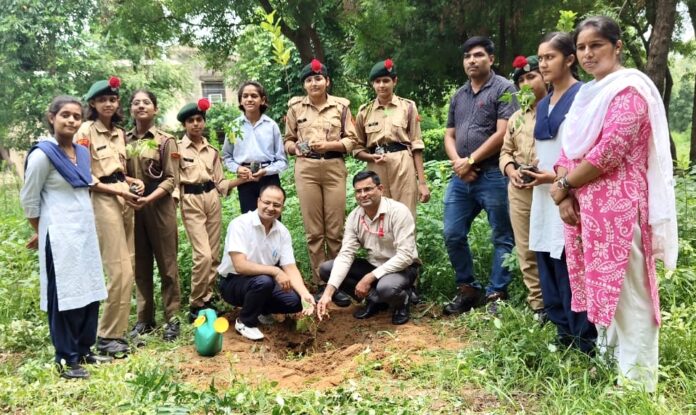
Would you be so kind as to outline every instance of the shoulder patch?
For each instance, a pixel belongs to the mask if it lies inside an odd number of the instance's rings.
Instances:
[[[293,106],[301,102],[304,98],[303,96],[294,96],[296,97],[292,97],[288,102],[288,106]]]
[[[332,97],[340,104],[346,107],[348,107],[350,106],[350,102],[348,99],[340,97],[334,97],[336,96]]]

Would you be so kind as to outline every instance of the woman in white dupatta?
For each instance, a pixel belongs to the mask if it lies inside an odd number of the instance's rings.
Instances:
[[[562,153],[556,166],[557,180],[551,191],[565,225],[566,248],[574,312],[587,311],[589,320],[597,325],[600,352],[613,352],[618,364],[620,385],[629,378],[651,393],[657,387],[658,337],[660,318],[655,259],[662,259],[668,269],[676,266],[677,244],[675,203],[667,123],[661,97],[651,80],[637,70],[623,68],[621,64],[622,41],[619,26],[609,18],[601,16],[586,19],[577,26],[574,37],[580,66],[595,79],[580,89],[563,125]]]

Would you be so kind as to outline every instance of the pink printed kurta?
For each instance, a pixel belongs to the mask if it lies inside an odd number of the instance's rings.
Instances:
[[[646,174],[651,131],[646,100],[633,88],[626,88],[614,97],[608,109],[599,138],[583,158],[603,172],[601,176],[574,191],[580,207],[580,224],[576,226],[565,225],[566,254],[572,296],[571,309],[576,312],[587,311],[589,321],[608,327],[613,320],[627,268],[633,233],[633,225],[637,223],[640,227],[650,293],[653,304],[655,322],[660,325],[659,301],[654,258],[652,254],[651,233],[648,221],[648,188]],[[557,164],[572,171],[582,160],[568,160],[563,150]]]

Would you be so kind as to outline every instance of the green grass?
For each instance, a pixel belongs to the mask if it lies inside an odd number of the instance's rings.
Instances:
[[[88,382],[68,382],[59,378],[52,365],[53,349],[49,340],[45,314],[38,307],[38,265],[36,255],[23,247],[31,233],[17,202],[18,184],[6,184],[0,188],[0,391],[0,413],[35,413],[39,414],[86,413],[104,414],[217,413],[240,414],[450,414],[462,413],[597,414],[667,414],[696,413],[696,307],[692,298],[696,288],[696,269],[693,258],[696,253],[696,179],[689,177],[679,178],[677,192],[680,220],[680,267],[673,273],[660,272],[663,322],[660,339],[660,381],[657,394],[649,395],[631,387],[615,388],[616,372],[612,362],[555,346],[553,326],[540,327],[524,304],[525,293],[518,270],[511,288],[511,299],[496,319],[479,310],[457,318],[441,318],[428,322],[434,332],[459,338],[466,347],[459,350],[430,349],[415,351],[392,349],[379,355],[359,354],[355,377],[330,390],[285,391],[270,383],[254,385],[230,367],[221,366],[217,378],[230,380],[222,387],[214,383],[204,389],[188,383],[181,371],[183,356],[179,348],[189,345],[191,328],[173,345],[155,340],[119,364],[94,368]],[[426,264],[420,283],[432,313],[453,293],[453,276],[442,240],[442,200],[448,172],[442,163],[430,162],[427,167],[434,199],[428,204],[419,206],[418,241],[420,254]],[[282,180],[290,195],[283,217],[292,234],[298,263],[306,276],[308,263],[299,210],[289,173]],[[477,276],[487,274],[491,254],[488,228],[484,218],[478,218],[471,235]],[[184,299],[187,295],[190,278],[190,248],[182,231],[179,256]],[[238,213],[238,202],[234,196],[224,202],[225,224]],[[352,173],[360,168],[359,163],[349,162]],[[302,361],[302,356],[290,356],[287,360]]]

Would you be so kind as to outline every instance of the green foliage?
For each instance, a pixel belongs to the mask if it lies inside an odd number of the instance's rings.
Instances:
[[[560,16],[556,26],[556,30],[563,32],[572,32],[575,27],[575,22],[577,18],[578,14],[576,12],[569,10],[560,10],[559,13]]]
[[[231,104],[216,104],[211,106],[206,115],[206,127],[209,133],[209,137],[210,141],[218,144],[223,142],[225,138],[229,139],[233,144],[241,135],[241,124],[238,118],[241,114],[239,108]]]
[[[445,128],[437,128],[433,129],[422,131],[422,137],[425,146],[424,153],[424,159],[428,161],[435,160],[447,160],[448,158],[445,152],[444,145]]]

